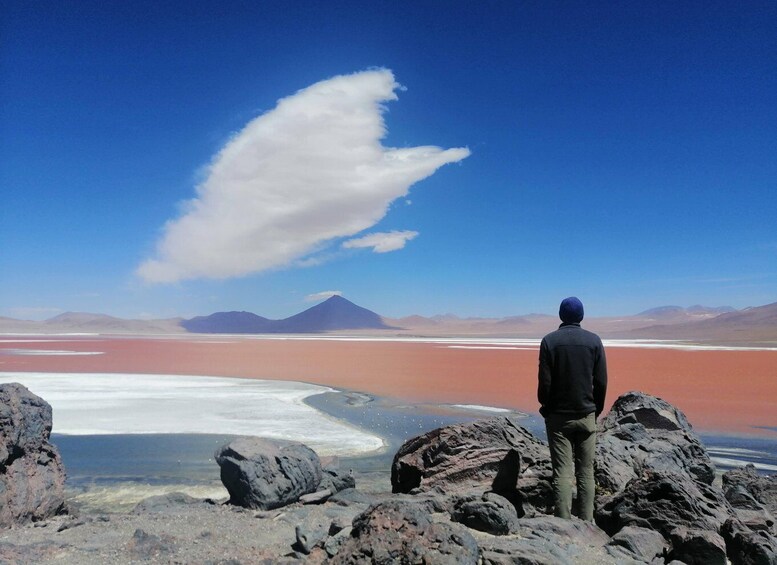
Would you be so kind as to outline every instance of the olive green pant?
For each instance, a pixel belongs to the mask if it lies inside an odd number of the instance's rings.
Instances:
[[[555,517],[570,518],[572,511],[572,497],[573,478],[576,478],[578,515],[583,520],[593,521],[595,486],[593,464],[594,464],[596,437],[596,421],[594,413],[579,419],[571,419],[562,414],[549,414],[545,419],[553,472],[553,489],[555,508]]]

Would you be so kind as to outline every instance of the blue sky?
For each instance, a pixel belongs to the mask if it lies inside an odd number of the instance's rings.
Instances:
[[[555,311],[561,297],[578,295],[591,315],[622,315],[665,304],[745,307],[777,301],[777,5],[773,2],[265,2],[10,2],[4,2],[0,25],[0,316],[42,319],[66,310],[100,312],[126,317],[190,316],[234,308],[282,318],[310,306],[307,296],[331,290],[384,315],[455,313],[464,316],[500,316]]]

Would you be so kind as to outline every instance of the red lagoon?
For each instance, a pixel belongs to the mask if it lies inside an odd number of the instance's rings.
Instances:
[[[0,338],[0,372],[135,373],[202,375],[302,381],[370,393],[411,402],[473,404],[496,406],[536,412],[537,349],[533,348],[501,349],[452,348],[441,342],[317,339],[266,339],[223,337],[186,338],[80,337]],[[625,391],[638,390],[661,397],[681,408],[697,429],[727,433],[774,434],[764,428],[777,428],[777,350],[679,350],[663,348],[610,347],[607,351],[610,380],[608,404]],[[98,355],[29,354],[46,350],[63,352],[102,352]]]

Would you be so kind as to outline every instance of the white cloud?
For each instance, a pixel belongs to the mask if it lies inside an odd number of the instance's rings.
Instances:
[[[351,237],[371,227],[384,218],[392,201],[406,196],[412,184],[433,174],[442,165],[462,160],[471,153],[465,148],[443,149],[431,146],[394,149],[383,147],[380,142],[387,131],[383,120],[384,102],[397,99],[395,92],[399,87],[391,71],[383,69],[335,77],[313,85],[279,101],[275,108],[252,121],[214,157],[196,197],[187,203],[183,215],[166,223],[154,256],[141,264],[136,272],[148,282],[171,282],[194,278],[229,278],[287,266],[325,248],[338,238]]]
[[[419,232],[411,231],[393,231],[389,232],[381,232],[370,234],[360,238],[353,239],[346,241],[342,244],[342,248],[371,248],[376,253],[386,253],[404,248],[407,242],[417,236]]]
[[[337,290],[333,290],[331,291],[325,291],[308,295],[304,298],[306,302],[315,302],[327,299],[333,296],[342,296],[342,292]]]

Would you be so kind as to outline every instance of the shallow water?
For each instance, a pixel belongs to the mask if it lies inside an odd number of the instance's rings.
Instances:
[[[539,416],[475,405],[408,404],[355,392],[295,382],[157,375],[0,373],[0,382],[21,382],[53,405],[55,425],[52,441],[59,447],[67,473],[67,494],[74,504],[90,511],[125,511],[147,496],[179,491],[201,498],[226,498],[213,455],[218,447],[243,434],[291,439],[304,442],[323,455],[339,455],[341,467],[355,470],[360,488],[390,491],[389,474],[392,456],[405,440],[445,425],[499,415],[509,416],[544,440],[544,423]],[[720,472],[752,462],[761,473],[777,473],[777,432],[771,437],[700,435]]]
[[[728,436],[700,434],[701,439],[707,448],[709,455],[719,471],[725,471],[748,464],[753,464],[758,472],[762,474],[777,474],[777,433],[772,438],[741,436]]]
[[[69,499],[84,510],[104,512],[127,511],[146,497],[177,491],[199,498],[223,499],[229,496],[220,481],[219,468],[213,457],[215,449],[239,436],[200,434],[165,434],[70,436],[53,434],[52,441],[59,447],[67,473],[67,490]],[[473,417],[469,416],[412,416],[410,406],[393,410],[380,409],[374,414],[364,414],[365,421],[396,421],[397,415],[406,416],[404,431],[400,429],[385,452],[372,456],[340,458],[340,468],[353,470],[360,488],[364,490],[390,491],[390,467],[393,454],[401,443],[400,435],[412,432],[413,436],[447,423]],[[701,436],[719,472],[753,462],[761,473],[772,474],[777,471],[777,442],[761,438],[714,436]],[[534,433],[545,438],[535,427]]]
[[[208,434],[132,434],[70,435],[52,434],[51,440],[59,449],[67,475],[66,487],[68,497],[76,506],[93,511],[120,511],[129,510],[146,497],[178,491],[195,497],[219,499],[229,496],[220,481],[219,468],[214,459],[215,449],[239,436]]]

